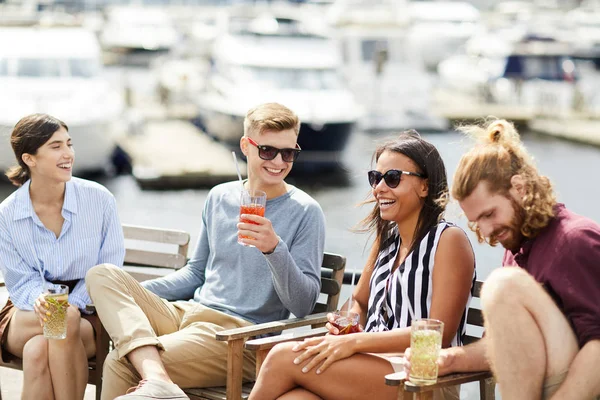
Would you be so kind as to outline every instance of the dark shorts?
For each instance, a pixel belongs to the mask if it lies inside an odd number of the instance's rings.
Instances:
[[[5,345],[7,338],[8,334],[8,330],[9,324],[11,320],[17,309],[13,304],[9,298],[7,302],[4,306],[0,312],[0,361],[5,363],[16,357],[9,353],[5,349]]]

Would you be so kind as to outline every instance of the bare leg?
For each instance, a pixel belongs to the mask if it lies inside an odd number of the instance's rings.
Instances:
[[[567,369],[579,350],[576,338],[566,318],[541,286],[524,270],[520,268],[504,267],[493,272],[484,285],[481,298],[486,324],[486,335],[489,339],[488,355],[504,400],[541,397],[544,379],[562,372]]]
[[[149,345],[137,348],[129,353],[127,357],[136,370],[139,372],[143,379],[155,379],[172,383],[172,381],[167,372],[161,358],[157,347]]]
[[[304,389],[300,388],[296,388],[278,398],[278,400],[322,400],[320,397]]]
[[[79,310],[72,306],[68,308],[67,319],[67,338],[60,340],[48,340],[49,363],[55,396],[57,398],[68,400],[78,400],[83,398],[88,378],[88,360],[85,347],[82,340],[81,333],[81,319]]]
[[[55,400],[48,360],[48,341],[41,334],[29,339],[22,350],[23,362],[24,383],[22,393],[22,400]]]
[[[393,371],[391,364],[382,358],[365,354],[356,354],[351,357],[336,362],[322,374],[318,375],[313,371],[302,373],[301,369],[304,365],[296,365],[292,362],[298,353],[291,350],[295,343],[287,343],[276,346],[266,358],[249,400],[267,400],[276,399],[291,391],[290,396],[297,394],[303,396],[303,392],[291,392],[299,387],[319,397],[297,397],[306,399],[323,398],[330,400],[345,400],[370,398],[377,399],[395,399],[397,388],[385,385],[382,378]]]

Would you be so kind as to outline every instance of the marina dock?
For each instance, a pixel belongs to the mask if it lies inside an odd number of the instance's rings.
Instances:
[[[571,119],[535,119],[529,122],[529,126],[530,130],[543,134],[592,145],[600,147],[600,120],[580,119]]]
[[[133,175],[138,184],[144,189],[165,189],[199,187],[210,187],[216,184],[237,179],[237,174],[232,158],[231,151],[205,134],[192,124],[183,120],[146,121],[139,134],[125,136],[120,141],[120,145],[131,157]],[[241,174],[246,175],[246,163],[239,159]]]

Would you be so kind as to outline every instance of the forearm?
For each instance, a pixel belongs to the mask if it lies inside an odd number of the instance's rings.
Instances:
[[[405,351],[410,344],[410,328],[401,328],[383,332],[368,332],[352,334],[355,339],[354,344],[354,349],[356,353],[400,353]]]
[[[570,399],[594,399],[600,395],[600,380],[598,376],[597,366],[600,361],[600,338],[586,343],[576,356],[569,368],[568,374],[565,380],[551,399],[553,400]]]
[[[452,361],[448,371],[445,373],[458,372],[464,372],[485,371],[491,368],[486,356],[486,338],[484,337],[476,342],[466,346],[460,346],[448,348],[443,350],[445,352],[449,355]]]
[[[142,282],[142,286],[151,292],[164,299],[173,301],[176,300],[187,300],[192,298],[196,289],[204,284],[204,276],[195,271],[190,265],[187,265],[179,270],[169,274],[167,276]]]

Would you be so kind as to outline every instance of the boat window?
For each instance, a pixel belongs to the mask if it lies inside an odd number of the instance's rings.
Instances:
[[[98,63],[93,60],[89,59],[69,59],[69,65],[70,75],[74,77],[79,77],[88,78],[93,77],[98,75],[100,70]]]
[[[27,58],[23,59],[19,59],[17,63],[17,76],[28,77],[57,77],[61,75],[60,70],[61,70],[59,61],[54,59],[40,59]]]
[[[259,81],[262,87],[270,87],[282,89],[317,90],[335,90],[342,87],[340,76],[335,69],[297,69],[275,68],[253,67],[243,67],[236,69],[235,74],[237,81],[243,81],[252,80]]]
[[[368,39],[362,41],[361,45],[361,49],[362,59],[365,62],[369,62],[374,60],[376,52],[381,51],[388,50],[388,45],[387,40],[383,39]]]
[[[559,81],[565,80],[572,71],[564,71],[564,61],[568,60],[568,57],[556,56],[510,56],[507,60],[504,76],[508,77],[517,78],[528,80],[533,79],[537,79]]]

